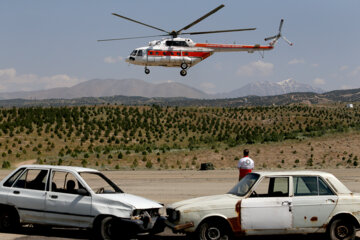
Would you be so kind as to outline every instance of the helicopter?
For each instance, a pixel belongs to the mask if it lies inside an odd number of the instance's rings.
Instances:
[[[163,36],[168,37],[161,40],[150,41],[148,46],[141,47],[134,49],[125,60],[130,64],[145,66],[145,74],[149,74],[151,70],[147,67],[153,66],[174,67],[181,67],[180,76],[186,76],[189,68],[194,66],[212,55],[216,52],[227,52],[244,51],[250,53],[257,51],[266,51],[273,50],[276,43],[281,37],[291,46],[294,44],[284,37],[281,32],[284,21],[285,20],[281,19],[278,34],[271,37],[265,38],[265,41],[273,40],[267,45],[262,45],[258,44],[252,45],[223,44],[197,43],[189,38],[183,38],[178,36],[185,35],[196,35],[246,31],[252,31],[257,29],[255,28],[247,28],[209,31],[193,32],[183,32],[221,9],[225,6],[222,4],[217,7],[196,20],[177,31],[167,31],[162,29],[133,19],[114,13],[112,15],[122,18],[165,33],[160,35],[133,37],[107,39],[97,40],[100,41],[129,40],[132,39],[147,38]]]

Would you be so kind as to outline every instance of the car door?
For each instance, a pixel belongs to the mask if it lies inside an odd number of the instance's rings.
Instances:
[[[46,197],[45,210],[45,218],[48,223],[62,226],[85,227],[90,227],[94,218],[91,214],[91,196],[73,173],[66,171],[52,170],[51,175],[51,184],[49,187],[49,192]]]
[[[293,204],[293,229],[304,228],[315,228],[314,231],[319,227],[322,227],[326,222],[336,205],[338,198],[337,196],[331,189],[323,179],[317,176],[293,176],[293,187],[294,191]]]
[[[46,191],[45,192],[48,173],[48,170],[44,169],[26,169],[18,179],[13,185],[9,193],[8,198],[8,202],[16,207],[23,222],[30,223],[43,223],[44,212]]]
[[[247,234],[260,234],[264,231],[274,230],[278,230],[277,233],[280,233],[285,230],[291,228],[292,224],[291,201],[291,197],[289,197],[289,177],[263,177],[255,187],[255,189],[248,198],[243,199],[241,202],[241,214],[240,212],[241,229],[247,232]]]

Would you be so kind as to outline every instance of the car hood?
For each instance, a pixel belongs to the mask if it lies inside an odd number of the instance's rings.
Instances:
[[[235,206],[236,202],[240,200],[242,198],[235,195],[229,194],[224,194],[220,195],[215,195],[196,198],[194,198],[182,201],[176,202],[168,206],[170,208],[179,209],[177,210],[182,210],[190,208],[195,208],[199,210],[203,208],[208,208],[210,207],[215,208],[224,206],[228,204],[229,202],[230,206]]]
[[[123,204],[131,206],[136,209],[147,209],[156,208],[160,208],[164,207],[160,204],[154,201],[138,196],[126,193],[117,193],[115,194],[97,194],[97,196],[108,200],[119,202],[123,203]]]

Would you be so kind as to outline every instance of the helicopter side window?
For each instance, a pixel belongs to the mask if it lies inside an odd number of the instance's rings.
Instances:
[[[138,56],[142,56],[143,54],[142,50],[138,50],[137,55]]]
[[[166,41],[166,46],[175,46],[184,47],[188,47],[187,43],[184,41]]]
[[[179,46],[188,47],[188,44],[184,41],[180,41],[179,44]]]
[[[133,50],[131,54],[129,55],[133,56],[136,56],[137,52],[137,50]]]

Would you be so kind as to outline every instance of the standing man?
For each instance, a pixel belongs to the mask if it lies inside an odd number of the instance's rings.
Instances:
[[[243,158],[240,159],[238,163],[239,175],[239,181],[249,173],[251,173],[254,168],[254,162],[249,156],[249,151],[248,149],[244,149],[243,154]]]

